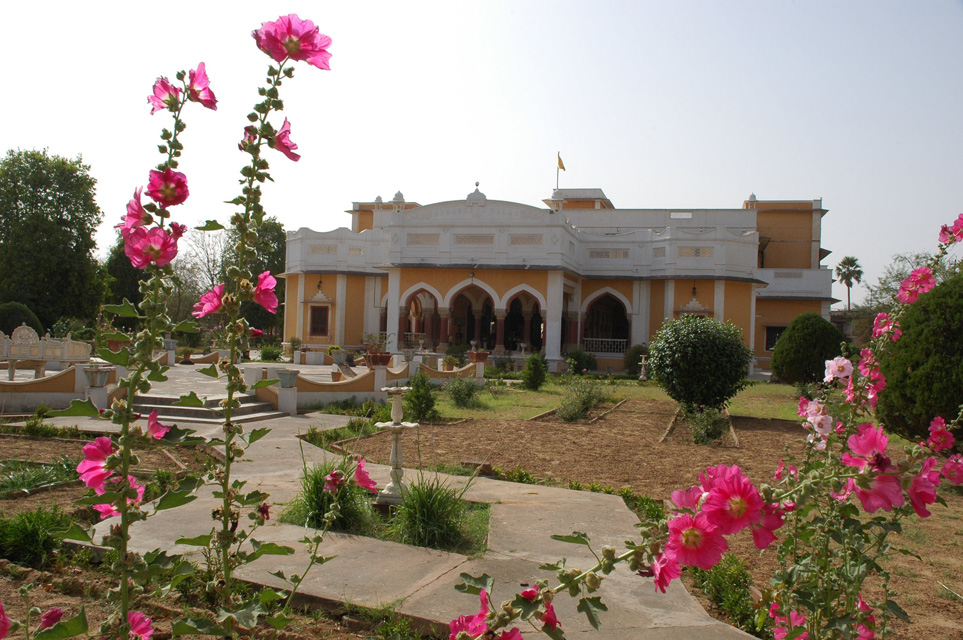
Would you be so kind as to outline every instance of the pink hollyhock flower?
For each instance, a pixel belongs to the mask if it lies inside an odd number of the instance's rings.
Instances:
[[[257,129],[253,126],[248,126],[244,128],[244,133],[241,140],[238,145],[239,150],[245,151],[245,145],[255,144],[257,140]]]
[[[463,631],[472,638],[476,638],[486,633],[488,628],[485,622],[488,616],[489,610],[489,604],[487,594],[485,589],[481,589],[480,594],[481,607],[479,612],[472,616],[462,616],[450,622],[450,640],[456,640],[458,633]]]
[[[777,538],[773,532],[783,526],[783,507],[778,503],[769,503],[764,506],[761,511],[761,516],[758,522],[752,524],[751,530],[754,544],[758,549],[763,550],[768,548]]]
[[[781,616],[773,616],[775,621],[778,626],[774,627],[773,632],[773,636],[775,640],[782,640],[788,636],[790,632],[797,628],[805,625],[805,616],[795,611],[791,611],[788,619]],[[804,632],[796,636],[794,640],[804,640],[808,639],[808,632]],[[781,626],[789,622],[788,626]]]
[[[935,457],[931,457],[924,461],[920,473],[911,480],[907,493],[911,505],[919,517],[928,517],[930,513],[926,506],[935,502],[936,498],[936,488],[940,483],[940,473],[935,470],[938,461]]]
[[[951,227],[947,225],[942,225],[939,237],[939,242],[945,244],[951,244],[963,240],[963,213],[961,213]]]
[[[955,454],[945,461],[940,474],[954,484],[963,484],[963,454]]]
[[[365,460],[360,456],[358,456],[354,476],[355,483],[361,487],[376,493],[377,483],[371,479],[365,468]]]
[[[555,613],[553,605],[550,603],[546,603],[546,609],[542,617],[543,627],[554,631],[561,625]]]
[[[207,315],[220,311],[222,307],[222,298],[225,284],[218,284],[211,290],[201,295],[199,302],[194,304],[192,316],[199,319]]]
[[[841,502],[845,501],[852,493],[855,489],[855,481],[851,478],[847,478],[845,482],[842,485],[839,491],[836,491],[830,488],[830,496],[834,499]]]
[[[710,569],[720,561],[722,555],[728,548],[727,542],[715,526],[711,524],[702,512],[694,516],[687,514],[682,514],[668,522],[669,536],[665,551],[673,555],[679,564],[696,566],[706,570]]]
[[[172,238],[176,241],[180,239],[187,231],[187,226],[176,222],[171,222],[170,226],[171,228],[171,234]]]
[[[112,503],[106,503],[104,504],[99,504],[93,505],[93,509],[97,511],[100,515],[101,520],[111,517],[116,517],[121,515],[121,512],[115,509]]]
[[[745,476],[740,473],[719,479],[702,505],[702,512],[710,523],[718,528],[719,532],[724,535],[735,533],[751,525],[759,519],[763,505],[759,492]]]
[[[825,361],[825,375],[824,382],[832,382],[835,378],[844,379],[850,377],[853,371],[853,366],[850,360],[842,356],[838,356],[832,360]]]
[[[269,145],[278,150],[292,161],[299,161],[300,155],[294,152],[299,146],[290,140],[290,124],[286,117],[280,130],[275,135]]]
[[[5,612],[3,608],[2,603],[0,603],[0,639],[6,637],[9,633],[12,623],[11,619],[9,617]]]
[[[927,444],[932,451],[936,452],[951,449],[955,442],[955,437],[946,428],[944,419],[938,416],[932,420],[929,428],[930,436],[927,441]]]
[[[126,239],[127,235],[135,228],[146,225],[151,219],[151,217],[141,204],[141,200],[142,188],[137,188],[132,199],[128,203],[126,209],[126,215],[123,222],[113,227],[120,230],[121,236]]]
[[[189,191],[185,174],[167,168],[163,172],[156,170],[150,170],[147,195],[163,208],[167,208],[183,203],[189,197]]]
[[[538,587],[531,587],[523,591],[519,594],[524,598],[525,598],[531,602],[533,602],[537,599],[539,592]]]
[[[128,617],[128,622],[130,626],[130,637],[139,640],[149,640],[154,630],[152,626],[152,619],[139,612],[129,612]]]
[[[799,399],[797,411],[797,415],[801,417],[806,417],[808,413],[808,406],[810,401],[802,395]]]
[[[153,262],[160,267],[167,265],[176,257],[178,251],[177,242],[163,227],[153,227],[149,230],[142,227],[137,227],[128,234],[125,241],[125,252],[134,267],[144,269]]]
[[[148,96],[148,101],[153,107],[151,113],[152,115],[159,110],[168,109],[174,110],[178,104],[182,90],[171,85],[167,78],[163,77],[159,77],[155,82],[153,89],[153,95]]]
[[[267,503],[263,503],[257,507],[257,512],[260,517],[266,521],[270,519],[270,505]]]
[[[677,579],[681,576],[681,568],[675,557],[667,553],[661,553],[655,560],[651,568],[653,578],[656,589],[664,593],[672,580]]]
[[[78,465],[77,471],[81,479],[88,488],[94,489],[97,495],[102,495],[106,492],[105,485],[106,479],[115,473],[106,468],[106,459],[117,450],[110,438],[102,436],[97,438],[92,442],[85,445],[82,449],[85,457]]]
[[[209,86],[209,79],[206,73],[205,62],[200,62],[196,70],[189,71],[189,77],[188,96],[190,100],[201,103],[205,107],[216,111],[217,100]]]
[[[264,333],[262,330],[258,329],[250,329],[250,335],[252,338],[255,337],[259,337],[263,335]]]
[[[324,477],[325,482],[323,492],[332,493],[336,492],[344,483],[344,473],[339,470],[335,470]]]
[[[935,280],[931,270],[926,267],[921,267],[912,271],[910,276],[903,280],[900,286],[897,296],[900,301],[907,304],[912,304],[916,302],[920,294],[926,293],[935,287]]]
[[[705,472],[700,473],[699,478],[703,491],[707,492],[711,491],[715,484],[719,479],[727,477],[731,475],[742,475],[741,468],[737,465],[728,466],[726,465],[718,465],[713,467],[707,467]]]
[[[496,640],[523,640],[523,637],[520,631],[516,627],[511,629],[503,632],[498,636]]]
[[[855,482],[857,495],[866,513],[874,513],[880,509],[890,511],[895,507],[903,505],[905,501],[901,483],[898,477],[888,474],[880,474],[867,481],[864,476]]]
[[[55,624],[60,621],[64,613],[62,609],[58,607],[53,607],[41,615],[39,629],[45,629],[51,627]]]
[[[158,411],[154,409],[148,417],[148,430],[149,436],[159,440],[163,438],[172,426],[164,425],[158,421]]]
[[[902,334],[900,327],[899,322],[891,319],[888,313],[880,312],[874,321],[873,337],[876,338],[888,334],[891,341],[898,341]]]
[[[258,47],[278,63],[288,58],[307,62],[311,65],[324,70],[329,70],[329,61],[331,54],[326,50],[331,44],[331,38],[321,33],[311,20],[302,20],[294,13],[279,17],[275,22],[263,22],[261,28],[251,33]]]
[[[676,490],[671,493],[670,498],[680,509],[689,510],[694,512],[699,510],[699,504],[704,492],[701,485],[696,485],[686,490]]]
[[[882,427],[875,427],[870,423],[862,423],[857,428],[857,433],[849,437],[847,441],[848,448],[857,456],[850,455],[847,451],[842,454],[842,461],[844,465],[858,467],[864,471],[868,465],[873,471],[880,472],[888,471],[892,466],[890,460],[885,454],[888,443],[888,436],[884,434]]]
[[[275,278],[270,275],[270,271],[265,271],[258,276],[258,282],[254,290],[254,300],[267,311],[272,314],[277,312],[278,302],[277,296],[275,293],[275,289],[277,282]]]
[[[858,622],[856,628],[857,636],[856,640],[873,640],[875,637],[875,617],[872,615],[865,615],[862,621]],[[862,599],[861,594],[858,594],[858,610],[863,613],[867,614],[872,611],[871,607]]]

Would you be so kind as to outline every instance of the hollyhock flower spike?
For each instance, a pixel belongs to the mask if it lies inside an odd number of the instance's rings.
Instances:
[[[290,140],[290,124],[286,117],[284,123],[271,142],[271,146],[278,150],[292,161],[299,161],[300,155],[294,152],[299,146]]]
[[[148,96],[148,103],[152,105],[152,115],[160,110],[166,109],[175,110],[180,100],[181,89],[175,87],[171,85],[167,78],[163,77],[159,77],[156,81],[153,87],[153,95]]]
[[[129,612],[128,617],[128,623],[130,627],[130,637],[136,640],[150,640],[152,634],[154,630],[152,626],[152,619],[139,612]]]
[[[260,28],[252,33],[258,47],[278,63],[288,58],[307,62],[311,65],[324,70],[329,70],[329,60],[331,55],[326,49],[331,46],[331,38],[321,33],[311,20],[301,20],[295,13],[279,17],[275,22],[264,22]]]
[[[150,170],[147,195],[163,208],[174,206],[185,202],[189,195],[189,191],[185,174],[167,168],[163,171],[155,170]]]
[[[926,442],[927,446],[934,452],[938,452],[952,448],[955,442],[955,438],[946,427],[944,419],[938,416],[932,420],[929,428],[930,436]]]
[[[224,284],[218,284],[211,290],[201,295],[199,302],[194,304],[192,316],[198,319],[221,310],[223,293],[225,286]]]
[[[270,271],[265,271],[258,276],[258,282],[254,290],[254,300],[267,311],[272,314],[277,312],[278,302],[277,296],[274,291],[277,283],[276,279],[270,275]]]
[[[177,242],[170,233],[161,227],[153,227],[149,229],[142,227],[137,227],[130,232],[126,238],[124,250],[126,254],[135,268],[144,269],[152,263],[162,267],[170,263],[176,256],[178,251]]]
[[[171,428],[169,425],[164,425],[158,421],[158,410],[153,410],[148,418],[148,432],[149,436],[155,439],[162,439]]]
[[[92,442],[84,445],[83,450],[85,459],[78,464],[77,471],[81,479],[88,488],[93,488],[96,494],[102,495],[106,492],[105,485],[106,479],[115,473],[106,468],[106,459],[117,450],[110,438],[102,436],[97,438]]]
[[[365,468],[365,460],[360,456],[358,456],[354,474],[355,483],[359,486],[373,492],[377,491],[377,485],[375,481],[371,479]]]
[[[900,286],[897,296],[900,301],[907,304],[912,304],[916,302],[920,294],[926,293],[935,287],[935,280],[931,270],[926,267],[921,267],[912,271],[910,276],[903,280]]]
[[[51,627],[55,624],[60,621],[64,613],[62,609],[58,607],[53,607],[41,615],[39,629],[45,629]]]
[[[882,312],[876,316],[874,322],[873,337],[877,338],[883,335],[889,335],[890,341],[898,341],[902,335],[901,329],[898,321],[892,320],[888,313]]]
[[[115,226],[115,228],[119,229],[122,237],[126,239],[130,232],[137,227],[143,226],[151,222],[152,218],[149,213],[145,210],[141,203],[142,188],[137,188],[134,193],[134,197],[128,202],[126,209],[126,215],[122,223]]]
[[[214,110],[218,109],[216,105],[217,101],[209,86],[209,79],[206,73],[205,63],[200,62],[196,70],[191,70],[189,74],[189,92],[188,96],[190,100],[201,103],[205,107]]]

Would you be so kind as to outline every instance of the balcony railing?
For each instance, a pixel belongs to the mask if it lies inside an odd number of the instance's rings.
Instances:
[[[413,347],[418,346],[420,342],[426,340],[426,333],[422,332],[404,332],[404,343]]]
[[[624,354],[626,349],[627,339],[593,338],[585,338],[583,341],[583,348],[586,352],[594,355],[615,354]]]

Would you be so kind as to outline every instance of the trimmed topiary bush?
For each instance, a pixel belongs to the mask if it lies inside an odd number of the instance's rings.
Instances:
[[[815,382],[823,379],[825,374],[825,361],[833,359],[841,354],[841,345],[844,341],[844,337],[834,325],[816,313],[806,313],[798,316],[788,325],[779,338],[774,348],[771,364],[772,372],[780,381],[788,384],[807,383]]]
[[[743,388],[752,356],[750,349],[743,343],[741,330],[735,324],[718,322],[709,318],[686,315],[677,320],[666,322],[650,344],[649,357],[653,375],[667,394],[688,410],[697,411],[702,407],[721,409]]]
[[[963,273],[946,280],[906,309],[900,320],[902,337],[890,345],[888,356],[881,364],[881,371],[886,379],[886,387],[880,395],[877,413],[879,420],[896,433],[914,442],[928,437],[930,420],[941,415],[948,423],[958,415],[963,397]]]
[[[37,316],[24,304],[17,302],[9,302],[0,305],[0,330],[8,336],[18,327],[24,323],[36,331],[39,336],[43,336],[45,332]]]
[[[539,353],[533,353],[527,358],[525,367],[521,374],[522,383],[525,388],[529,390],[536,391],[544,384],[547,374],[547,366]]]

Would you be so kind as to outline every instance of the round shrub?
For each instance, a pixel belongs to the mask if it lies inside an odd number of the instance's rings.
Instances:
[[[896,342],[891,344],[887,357],[882,359],[881,370],[886,379],[886,388],[881,392],[876,416],[890,429],[912,441],[928,438],[930,420],[941,415],[948,423],[958,415],[960,406],[963,402],[963,334],[960,330],[963,325],[963,275],[956,275],[942,283],[906,309],[900,321],[903,336]]]
[[[448,380],[444,387],[445,393],[446,391],[456,407],[463,408],[472,408],[479,404],[478,396],[479,388],[474,379],[466,378],[456,377]]]
[[[13,330],[25,323],[37,332],[38,336],[44,335],[44,330],[37,316],[24,304],[17,302],[9,302],[0,305],[0,330],[8,336],[12,334]]]
[[[547,374],[547,367],[541,355],[537,353],[532,353],[526,360],[526,365],[521,374],[522,383],[525,388],[529,390],[536,391],[544,384]]]
[[[281,347],[274,345],[264,345],[261,349],[261,361],[279,361],[283,353]]]
[[[815,382],[823,379],[825,374],[825,361],[839,356],[844,338],[839,330],[831,323],[817,313],[806,313],[798,316],[789,324],[778,339],[774,348],[771,364],[772,372],[779,380],[788,384],[807,383]]]
[[[696,410],[700,407],[723,408],[742,387],[749,370],[751,351],[743,342],[741,330],[732,323],[720,323],[709,318],[686,315],[679,319],[666,322],[650,344],[649,354],[653,375],[668,395],[688,409]]]
[[[641,374],[641,360],[643,356],[647,356],[649,352],[648,346],[643,344],[635,344],[628,348],[624,356],[624,365],[626,375],[637,377]]]
[[[405,415],[411,420],[418,422],[433,422],[438,420],[440,416],[435,406],[435,399],[432,393],[430,381],[426,373],[420,372],[410,381],[411,390],[404,397]]]

